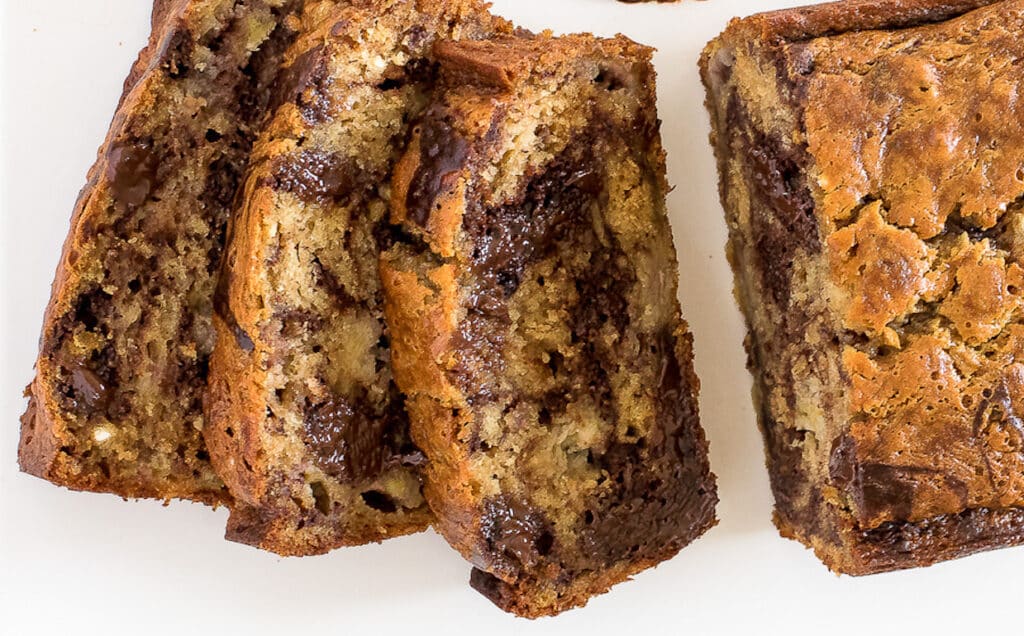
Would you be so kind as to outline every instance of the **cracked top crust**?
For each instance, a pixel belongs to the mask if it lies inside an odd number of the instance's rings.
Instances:
[[[1024,2],[887,2],[842,3],[761,16],[731,25],[726,38],[757,37],[775,50],[781,99],[796,110],[795,131],[784,136],[807,153],[807,175],[822,251],[825,285],[841,351],[841,371],[853,389],[847,391],[849,430],[833,443],[831,478],[841,505],[850,509],[861,529],[896,521],[916,521],[975,508],[998,508],[1024,505],[1024,386],[1021,258],[1024,254],[1024,108],[1018,99],[1024,53]]]
[[[853,388],[849,404],[853,423],[849,433],[860,468],[851,489],[861,525],[869,527],[896,520],[916,521],[969,508],[1014,506],[1024,503],[1024,428],[1018,414],[1024,370],[1020,364],[1022,283],[1020,226],[1024,176],[1024,136],[1016,94],[1022,74],[1024,2],[1000,2],[945,22],[897,31],[856,32],[795,43],[787,53],[804,75],[806,144],[815,164],[810,178],[833,290],[832,298],[842,329],[867,337],[866,345],[846,345],[842,357]]]

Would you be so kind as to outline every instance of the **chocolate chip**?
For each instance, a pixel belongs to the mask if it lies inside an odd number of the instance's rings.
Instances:
[[[130,140],[113,144],[108,152],[106,175],[110,183],[111,191],[115,200],[122,205],[136,207],[144,203],[156,185],[157,157],[152,148],[152,142],[148,140]]]
[[[309,410],[305,418],[305,442],[315,455],[317,463],[325,472],[342,481],[359,481],[373,478],[380,473],[384,465],[385,455],[389,452],[384,443],[387,421],[384,417],[374,417],[368,406],[360,404],[354,405],[338,396]]]
[[[349,159],[341,155],[319,151],[304,151],[276,161],[271,168],[272,178],[271,186],[278,190],[291,193],[306,203],[328,202],[349,196],[359,187],[364,187],[369,181],[369,177],[362,176],[357,181],[356,174],[363,174]]]
[[[491,553],[501,560],[497,567],[518,569],[522,567],[535,568],[543,558],[550,553],[554,540],[550,523],[542,512],[525,503],[505,495],[488,500],[485,504],[481,522],[482,532]]]
[[[77,361],[70,366],[71,382],[78,404],[83,405],[90,410],[103,409],[110,400],[110,387],[101,377],[82,363]]]

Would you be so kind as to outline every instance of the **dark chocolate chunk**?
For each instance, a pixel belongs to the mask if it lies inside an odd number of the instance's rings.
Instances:
[[[922,489],[952,494],[958,499],[961,508],[967,508],[968,494],[966,486],[961,480],[930,467],[904,466],[896,466],[874,463],[863,463],[858,468],[855,483],[860,489],[855,494],[862,522],[881,516],[891,519],[904,520],[911,518],[915,500]]]
[[[890,514],[897,519],[908,519],[912,513],[915,490],[914,471],[899,467],[867,463],[857,466],[854,484],[860,487],[856,498],[860,507],[862,518],[869,518],[877,514]]]
[[[521,196],[514,201],[496,208],[467,210],[464,227],[473,244],[472,256],[477,274],[502,290],[506,299],[517,290],[523,273],[527,266],[550,255],[558,244],[576,227],[590,224],[588,206],[601,191],[602,177],[586,155],[592,151],[591,145],[582,141],[567,150],[537,173],[526,185]]]
[[[157,155],[153,152],[151,140],[129,140],[113,144],[108,152],[106,173],[114,200],[125,206],[139,206],[145,202],[156,185],[156,173],[158,165]]]
[[[447,188],[451,186],[450,177],[462,168],[466,161],[469,147],[467,141],[441,116],[437,112],[428,114],[421,125],[419,166],[411,181],[406,198],[407,217],[421,227],[426,227],[438,196]]]
[[[853,482],[856,476],[856,469],[857,463],[855,443],[849,435],[841,435],[833,441],[829,462],[829,472],[831,480],[836,487],[842,489],[848,488]]]
[[[951,493],[959,499],[962,507],[967,507],[968,492],[966,486],[962,481],[935,468],[915,466],[897,466],[861,460],[857,457],[855,440],[850,435],[843,435],[834,442],[830,457],[830,477],[836,487],[846,493],[857,512],[861,524],[876,523],[878,518],[890,520],[906,520],[912,517],[915,500],[922,491]]]
[[[111,393],[110,385],[93,371],[82,363],[77,361],[70,366],[71,380],[71,385],[74,390],[78,403],[90,410],[104,408],[109,401]]]
[[[307,203],[326,202],[343,198],[351,194],[360,185],[355,176],[362,173],[346,159],[337,154],[318,151],[303,151],[298,154],[279,158],[272,167],[273,181],[272,185],[275,189],[291,193]],[[359,181],[365,181],[368,177],[360,177]]]
[[[318,465],[327,473],[343,481],[359,481],[373,478],[380,473],[385,463],[385,457],[390,451],[384,442],[387,424],[386,418],[374,416],[367,405],[350,403],[338,396],[309,410],[305,419],[305,436],[307,446],[315,453]]]
[[[526,503],[504,495],[487,501],[481,520],[482,534],[488,545],[488,554],[500,556],[502,562],[478,564],[493,569],[510,569],[514,571],[524,567],[534,569],[550,552],[553,545],[553,536],[550,523],[543,513]]]
[[[496,604],[500,605],[506,585],[503,581],[494,575],[481,569],[475,567],[471,569],[470,582],[470,586],[485,597]]]
[[[913,511],[913,503],[919,491],[924,487],[954,496],[961,508],[967,508],[968,504],[967,484],[953,476],[936,469],[922,466],[890,466],[883,464],[862,464],[859,469],[861,485],[861,518],[868,518],[879,515],[886,515],[898,519],[908,519]]]

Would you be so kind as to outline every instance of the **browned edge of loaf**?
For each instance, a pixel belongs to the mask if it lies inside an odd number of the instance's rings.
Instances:
[[[839,549],[829,550],[820,545],[813,545],[805,530],[788,520],[776,509],[772,519],[783,537],[799,541],[810,547],[829,569],[837,573],[858,576],[926,566],[996,548],[1024,544],[1024,508],[995,509],[974,508],[917,522],[891,522],[870,530],[861,530],[849,519],[837,519],[834,538]],[[723,32],[707,44],[699,58],[698,67],[707,94],[705,103],[713,124],[709,138],[715,152],[720,178],[724,175],[731,154],[727,131],[720,129],[716,119],[714,99],[726,96],[715,94],[711,68],[712,59],[717,48],[736,48],[754,40],[769,48],[777,48],[789,43],[859,31],[902,29],[942,22],[1006,0],[839,0],[834,2],[765,12],[742,18],[733,18]],[[765,439],[766,463],[772,483],[783,478],[783,468],[769,452],[765,397],[758,387],[758,369],[751,367],[754,376],[753,399],[760,429]],[[734,270],[740,266],[729,245],[726,250]],[[722,205],[726,206],[725,181],[720,179],[719,188]],[[749,355],[755,344],[749,341],[754,336],[748,322],[748,340],[745,345]],[[734,294],[742,309],[741,295],[737,285]]]
[[[69,436],[57,413],[60,408],[49,399],[46,383],[53,370],[41,355],[37,360],[35,377],[24,392],[29,401],[25,412],[22,416],[18,460],[22,471],[74,490],[112,492],[126,498],[145,498],[168,499],[182,497],[217,506],[228,502],[230,498],[226,492],[169,492],[141,483],[119,483],[116,488],[100,480],[76,475],[61,450]],[[141,50],[124,83],[122,93],[106,137],[97,154],[97,159],[88,172],[86,185],[81,190],[76,201],[51,290],[51,297],[44,314],[43,333],[59,318],[57,310],[69,301],[65,292],[71,279],[69,259],[78,238],[78,230],[96,203],[93,198],[94,190],[106,172],[107,162],[106,150],[121,133],[127,116],[123,106],[131,103],[135,88],[147,74],[158,71],[158,54],[165,42],[175,32],[175,22],[179,20],[190,0],[155,0],[151,20],[152,30],[146,47]]]
[[[771,46],[852,32],[885,29],[901,29],[948,20],[976,8],[997,3],[1004,0],[841,0],[827,3],[766,12],[743,18],[733,18],[723,33],[705,48],[700,60],[700,68],[704,71],[707,67],[707,56],[711,45],[717,41],[755,39]]]
[[[839,574],[860,576],[933,565],[940,562],[964,557],[988,550],[1024,544],[1024,508],[993,509],[972,507],[957,514],[944,515],[918,522],[888,523],[871,530],[861,530],[848,523],[843,531],[852,543],[837,561],[837,554],[815,547],[815,553],[831,570]],[[775,522],[782,536],[806,543],[800,534],[776,514]]]

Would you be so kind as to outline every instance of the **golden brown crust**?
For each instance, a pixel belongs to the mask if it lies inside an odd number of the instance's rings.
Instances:
[[[158,53],[160,41],[160,36],[169,20],[175,13],[180,13],[187,0],[155,0],[151,16],[151,29],[150,38],[147,44],[140,52],[123,84],[122,93],[118,101],[119,109],[134,86],[144,75],[149,67],[154,55]]]
[[[1022,375],[1019,361],[1022,270],[1019,263],[1022,133],[1015,116],[1021,46],[1015,32],[1024,21],[1024,5],[1018,2],[923,2],[847,2],[767,14],[732,23],[705,51],[700,64],[713,118],[738,296],[753,334],[751,355],[777,504],[777,522],[784,533],[811,544],[832,569],[857,574],[920,565],[1022,540],[1012,525],[1024,500],[1018,417]],[[799,245],[777,233],[786,224],[813,238]]]
[[[392,336],[392,362],[396,381],[407,396],[406,406],[413,426],[414,439],[430,460],[425,469],[424,493],[446,537],[468,559],[472,559],[472,546],[478,522],[474,514],[474,499],[468,492],[471,482],[461,474],[465,466],[460,460],[456,434],[467,418],[454,417],[453,412],[469,412],[463,393],[451,382],[440,362],[448,360],[453,352],[452,340],[457,326],[459,292],[453,265],[443,265],[420,276],[392,261],[394,254],[384,254],[381,265],[382,284],[385,291],[385,310]]]
[[[997,3],[1004,0],[854,0],[824,3],[761,13],[744,18],[734,18],[720,37],[721,41],[755,41],[764,45],[775,46],[788,42],[798,42],[820,37],[827,37],[837,34],[875,30],[894,30],[939,22],[965,13],[976,8]]]

